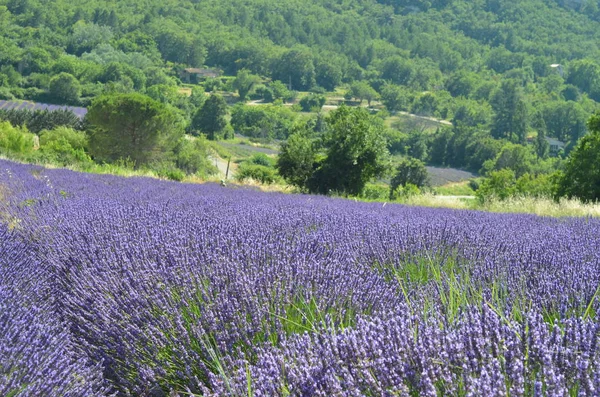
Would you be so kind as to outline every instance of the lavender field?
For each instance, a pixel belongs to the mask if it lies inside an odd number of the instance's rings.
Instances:
[[[549,396],[600,396],[600,300],[600,219],[562,219],[365,203],[321,197],[267,193],[215,185],[190,185],[139,178],[123,178],[46,169],[0,161],[0,396]]]

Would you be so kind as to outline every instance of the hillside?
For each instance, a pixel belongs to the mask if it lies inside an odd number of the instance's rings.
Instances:
[[[205,135],[209,140],[230,139],[237,134],[260,144],[284,141],[297,130],[307,131],[316,147],[329,129],[327,114],[344,105],[368,107],[378,128],[397,166],[400,158],[413,157],[430,166],[459,169],[486,177],[505,168],[513,170],[515,178],[553,174],[564,167],[563,161],[587,132],[587,120],[600,106],[600,11],[595,1],[462,1],[458,0],[410,1],[362,0],[277,2],[273,0],[189,1],[72,1],[0,0],[0,100],[88,107],[100,96],[141,93],[163,104],[178,134]],[[93,137],[94,123],[79,123],[65,115],[66,123],[47,115],[20,114],[0,110],[0,119],[35,133],[63,126],[84,130],[81,139]],[[205,176],[215,171],[205,163],[190,164],[189,150],[180,145],[174,155],[148,156],[146,163],[175,179],[197,173]],[[98,163],[128,159],[101,155],[82,144],[77,158]],[[275,170],[262,171],[267,180],[273,180]],[[547,196],[549,178],[545,178],[543,191]],[[220,117],[210,121],[217,108]]]

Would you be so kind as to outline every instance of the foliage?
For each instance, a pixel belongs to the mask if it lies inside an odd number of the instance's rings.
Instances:
[[[226,117],[228,113],[228,107],[223,97],[217,94],[212,94],[197,111],[192,119],[191,126],[192,131],[204,133],[209,140],[216,140],[222,137],[224,131],[228,124]]]
[[[343,106],[329,114],[327,118],[328,130],[323,139],[324,157],[320,160],[313,176],[308,183],[309,190],[323,194],[333,191],[357,196],[363,189],[366,183],[372,179],[383,176],[388,170],[389,153],[386,147],[386,142],[382,135],[383,126],[363,108],[351,108]]]
[[[49,86],[49,95],[58,103],[62,103],[70,105],[76,105],[80,103],[81,90],[80,83],[73,75],[63,72],[51,78]]]
[[[408,157],[409,158],[404,158],[397,164],[395,173],[391,180],[389,196],[392,200],[398,193],[398,188],[407,188],[407,185],[411,185],[417,188],[421,188],[428,185],[429,176],[426,168],[423,162],[417,159]],[[411,190],[410,186],[407,190]]]
[[[317,150],[313,141],[309,138],[306,130],[296,130],[281,146],[276,165],[278,172],[288,183],[299,188],[307,188],[315,170],[317,158]]]
[[[379,97],[378,93],[365,81],[359,81],[361,82],[356,82],[351,85],[350,90],[350,96],[357,99],[361,102],[364,100],[367,100],[369,106],[371,106],[371,102]]]
[[[324,104],[325,104],[326,100],[325,96],[317,94],[310,94],[302,98],[299,103],[303,111],[307,112],[316,111],[316,112],[320,111]]]
[[[251,92],[255,86],[259,81],[259,76],[253,75],[247,69],[243,69],[238,71],[237,75],[233,83],[233,88],[238,91],[238,93],[240,100],[245,101],[247,97]]]
[[[40,133],[39,141],[40,147],[38,153],[37,159],[47,163],[56,164],[66,166],[74,164],[89,163],[92,159],[87,155],[88,141],[86,132],[74,130],[66,127],[58,127],[53,130],[45,130]]]
[[[32,152],[34,147],[34,135],[28,132],[26,128],[14,127],[9,122],[2,122],[0,125],[0,149],[4,154],[13,153],[20,155],[26,154]]]
[[[236,171],[235,175],[235,179],[239,181],[244,181],[250,179],[257,181],[263,184],[270,184],[274,183],[277,179],[277,175],[275,170],[271,167],[266,166],[257,164],[248,163],[244,162]]]
[[[20,110],[12,109],[10,110],[0,110],[0,119],[8,122],[14,126],[27,127],[28,130],[34,133],[39,133],[43,130],[51,130],[62,126],[79,130],[83,128],[83,124],[81,119],[71,111],[67,109],[51,110],[37,110],[32,111],[27,109]]]
[[[580,140],[567,161],[564,172],[559,179],[557,194],[558,197],[575,197],[580,199],[585,202],[597,202],[600,198],[600,115],[596,114],[588,121],[588,127],[591,132]]]
[[[495,200],[504,200],[518,196],[522,197],[549,198],[553,195],[556,189],[556,176],[547,174],[534,175],[527,173],[517,178],[513,170],[507,169],[502,169],[498,171],[493,171],[485,178],[484,178],[476,192],[477,199],[483,203]]]
[[[92,128],[89,138],[89,145],[90,153],[97,162],[113,162],[120,159],[130,159],[138,167],[167,157],[171,154],[181,135],[181,130],[176,113],[167,106],[140,94],[116,94],[102,96],[95,99],[86,116]]]
[[[209,147],[204,137],[200,136],[192,140],[186,139],[181,140],[175,150],[175,166],[186,174],[197,174],[204,176],[215,174],[217,170],[209,159]]]
[[[298,116],[287,107],[279,105],[253,106],[237,105],[232,109],[231,124],[236,133],[253,138],[260,138],[265,140],[280,139],[285,139],[289,136]]]

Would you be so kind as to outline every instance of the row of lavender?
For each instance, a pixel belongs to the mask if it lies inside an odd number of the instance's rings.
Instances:
[[[600,395],[599,296],[600,274],[600,221],[591,219],[558,219],[360,203],[309,196],[270,194],[213,185],[187,185],[143,179],[79,174],[0,162],[0,253],[0,395],[181,395],[324,396],[549,395]]]

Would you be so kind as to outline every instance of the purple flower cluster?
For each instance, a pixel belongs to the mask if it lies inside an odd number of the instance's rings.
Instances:
[[[64,170],[50,170],[0,161],[0,395],[97,395],[332,396],[428,396],[445,395],[468,396],[600,395],[600,327],[596,313],[600,311],[600,221],[593,219],[562,219],[361,203],[321,197],[272,194],[215,185],[190,185],[146,179],[80,174]]]

